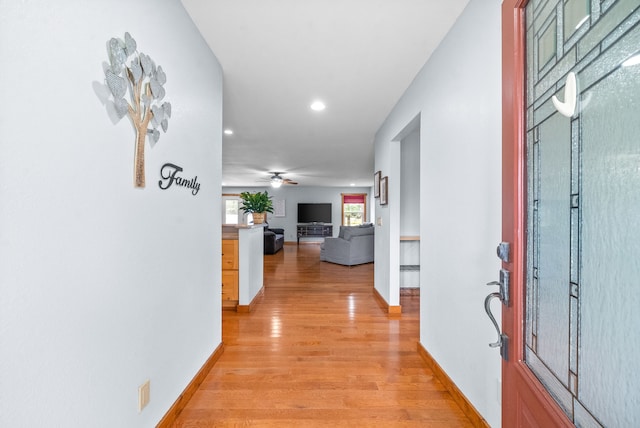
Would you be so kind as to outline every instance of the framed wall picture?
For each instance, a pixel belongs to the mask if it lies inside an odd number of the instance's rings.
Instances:
[[[386,177],[381,178],[379,188],[380,186],[380,204],[383,205],[387,205],[388,201],[388,176],[384,176]]]
[[[380,185],[381,175],[381,171],[377,171],[374,175],[374,198],[379,198],[380,196]]]
[[[273,201],[274,215],[274,217],[284,217],[286,216],[285,211],[285,200],[283,199],[277,199]]]

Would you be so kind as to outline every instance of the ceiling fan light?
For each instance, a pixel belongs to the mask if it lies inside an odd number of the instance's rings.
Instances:
[[[283,179],[282,177],[278,175],[275,175],[271,177],[271,186],[274,188],[278,188],[282,185],[283,181]]]

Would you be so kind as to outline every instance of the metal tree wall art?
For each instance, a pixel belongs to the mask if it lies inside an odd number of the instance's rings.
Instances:
[[[160,136],[159,127],[166,133],[168,126],[168,120],[171,116],[171,104],[167,102],[160,103],[165,95],[164,85],[166,81],[166,76],[161,66],[157,66],[148,55],[137,52],[137,44],[127,31],[123,40],[118,38],[112,38],[108,43],[108,52],[110,65],[105,70],[106,83],[113,97],[113,101],[118,120],[128,115],[133,123],[136,133],[134,167],[134,187],[145,187],[145,142],[148,134],[151,147],[157,142]]]

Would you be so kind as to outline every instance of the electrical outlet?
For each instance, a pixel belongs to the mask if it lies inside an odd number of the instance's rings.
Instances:
[[[138,411],[141,412],[144,408],[150,401],[150,380],[148,380],[140,386],[139,385],[138,392]]]

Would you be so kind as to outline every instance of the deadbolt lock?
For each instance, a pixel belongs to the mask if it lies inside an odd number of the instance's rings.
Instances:
[[[501,242],[497,247],[496,251],[498,256],[503,262],[508,263],[509,261],[510,244],[507,242]]]

